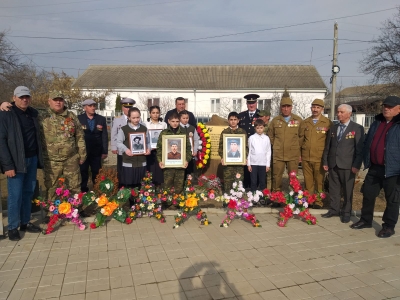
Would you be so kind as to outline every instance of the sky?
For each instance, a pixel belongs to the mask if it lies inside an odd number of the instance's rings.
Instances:
[[[378,37],[383,23],[397,12],[398,1],[392,0],[345,0],[330,1],[322,0],[284,0],[276,1],[254,0],[77,0],[0,0],[0,31],[6,31],[8,40],[18,49],[20,58],[48,71],[65,72],[75,77],[82,73],[89,65],[110,64],[118,65],[139,64],[162,65],[229,65],[233,64],[266,65],[314,65],[329,89],[332,65],[334,21],[338,22],[338,63],[340,70],[337,79],[338,89],[356,85],[368,84],[369,77],[360,72],[359,63],[368,48],[372,46],[371,40]]]

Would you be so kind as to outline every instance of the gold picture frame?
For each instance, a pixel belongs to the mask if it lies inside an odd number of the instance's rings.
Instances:
[[[162,162],[165,168],[184,168],[186,161],[186,135],[162,135]]]
[[[223,134],[223,157],[225,165],[245,165],[246,159],[246,134]]]

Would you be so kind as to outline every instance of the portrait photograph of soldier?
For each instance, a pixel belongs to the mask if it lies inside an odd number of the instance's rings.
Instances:
[[[146,152],[145,133],[133,133],[129,135],[130,137],[130,141],[131,149],[132,153],[137,155],[140,154],[145,154]]]
[[[162,144],[167,146],[163,148],[163,156],[165,167],[178,167],[183,166],[184,162],[184,158],[187,156],[185,151],[186,147],[186,136],[176,135],[174,136],[163,136]]]
[[[244,135],[242,136],[235,134],[234,136],[224,135],[224,142],[223,144],[225,156],[226,156],[224,160],[226,164],[243,164],[245,159],[243,153],[245,153],[244,146],[245,148],[244,139]]]
[[[157,144],[160,132],[163,130],[161,129],[150,129],[148,130],[149,132],[151,144],[151,148],[153,149],[156,149]]]

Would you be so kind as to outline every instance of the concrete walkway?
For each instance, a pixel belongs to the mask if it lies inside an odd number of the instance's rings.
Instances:
[[[349,228],[349,224],[341,224],[338,218],[320,219],[316,226],[310,226],[298,220],[290,220],[286,229],[276,226],[277,214],[258,214],[263,227],[255,228],[241,220],[234,220],[229,228],[218,227],[224,214],[210,214],[209,219],[214,223],[208,226],[200,226],[194,216],[178,229],[172,229],[173,217],[167,217],[167,223],[163,224],[154,219],[142,218],[127,226],[112,220],[104,227],[93,230],[80,231],[73,225],[63,226],[51,235],[32,234],[27,233],[20,242],[0,240],[0,299],[71,299],[75,300],[86,299],[160,299],[171,300],[196,299],[200,300],[215,299],[372,299],[400,299],[400,237],[399,233],[388,239],[380,239],[375,236],[381,227],[377,223],[374,228],[356,231]]]

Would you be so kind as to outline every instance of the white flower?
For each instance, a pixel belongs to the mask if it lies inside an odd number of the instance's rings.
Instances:
[[[255,195],[253,201],[258,202],[259,202],[259,195]]]
[[[299,214],[300,212],[301,211],[297,208],[294,212],[293,210],[293,214]]]
[[[200,146],[201,146],[203,142],[201,141],[203,140],[199,140],[198,143]],[[199,149],[202,149],[202,147],[199,147]]]
[[[122,215],[122,211],[120,209],[118,212],[118,216],[121,216]]]
[[[233,184],[233,188],[236,188],[237,187],[237,183],[235,181]]]
[[[229,226],[227,225],[229,224],[225,223],[224,222],[223,227],[227,228]]]
[[[290,191],[289,195],[292,196],[293,196],[294,192],[292,191]]]
[[[299,191],[298,192],[299,195],[303,195],[303,191],[301,190]]]
[[[294,205],[296,204],[293,203],[289,204],[289,206],[293,211],[293,208],[296,206]]]
[[[253,195],[251,191],[250,190],[247,194],[247,196],[249,199],[249,201],[252,197],[253,199]]]
[[[308,203],[306,202],[304,202],[303,205],[303,207],[307,208],[308,207]]]
[[[230,191],[230,192],[233,196],[234,191],[232,188]]]
[[[237,217],[238,216],[241,216],[243,214],[241,213],[243,212],[240,211],[236,212]]]
[[[96,200],[96,203],[98,203],[99,199],[100,198],[96,198],[95,202]]]
[[[243,192],[239,191],[241,192],[237,192],[236,194],[238,198],[242,198],[243,196]]]
[[[178,228],[179,226],[180,225],[176,224],[175,223],[174,228]]]
[[[143,202],[142,204],[141,202],[140,207],[143,208],[144,206]]]
[[[189,191],[189,187],[188,188],[187,186],[186,191]]]
[[[79,197],[78,193],[77,195],[76,193],[74,196],[75,199],[78,199]]]
[[[103,207],[100,212],[101,212],[103,215],[105,211]]]
[[[107,190],[110,189],[111,185],[108,183],[106,184],[105,185],[105,186]]]

